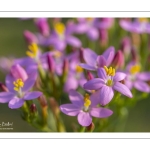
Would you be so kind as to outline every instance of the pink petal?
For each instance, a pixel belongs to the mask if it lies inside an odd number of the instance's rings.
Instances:
[[[96,64],[97,54],[92,50],[88,48],[86,48],[85,50],[84,48],[83,55],[84,59],[87,64],[94,67]]]
[[[104,106],[109,103],[112,99],[114,95],[114,91],[113,91],[112,87],[107,86],[103,86],[100,91],[100,96],[99,94],[100,98],[99,96],[100,102],[100,103],[103,107]]]
[[[73,104],[79,106],[83,106],[83,96],[79,93],[74,90],[70,90],[69,93],[69,98]]]
[[[91,116],[99,118],[103,118],[111,116],[113,113],[114,112],[109,109],[105,108],[92,108],[90,112]]]
[[[106,66],[106,62],[105,58],[101,55],[100,54],[97,58],[97,63],[98,67],[102,67]]]
[[[81,47],[81,45],[82,45],[80,40],[78,38],[71,36],[67,36],[66,39],[67,43],[72,46],[77,47]]]
[[[137,78],[140,80],[146,81],[150,80],[150,72],[140,72],[142,73],[138,73]]]
[[[113,48],[112,46],[108,48],[103,54],[103,55],[106,60],[107,65],[108,67],[111,63],[113,59],[115,54],[115,51],[114,46]]]
[[[91,90],[95,90],[100,89],[103,85],[104,87],[104,81],[102,79],[98,78],[93,78],[95,79],[90,80],[86,83],[85,83],[83,87],[85,88],[83,89]]]
[[[104,82],[107,78],[106,71],[105,72],[104,68],[99,68],[98,71],[98,77],[104,80]]]
[[[42,94],[42,92],[39,92],[35,91],[33,92],[29,92],[24,95],[23,99],[26,100],[32,100],[37,98],[41,96]]]
[[[87,64],[82,63],[78,65],[87,70],[91,70],[92,71],[96,70],[96,68]]]
[[[113,89],[128,97],[132,98],[132,94],[131,91],[127,88],[128,87],[123,84],[119,82],[117,82],[113,85]]]
[[[88,126],[92,123],[92,119],[89,113],[87,112],[80,112],[78,115],[78,121],[80,125],[84,126]]]
[[[116,73],[113,79],[114,82],[117,82],[125,79],[126,75],[125,73],[121,72],[116,72]]]
[[[23,92],[29,91],[34,85],[35,83],[35,79],[29,78],[24,82],[24,87],[22,89]]]
[[[64,104],[60,106],[60,110],[65,114],[70,116],[74,116],[78,115],[79,111],[80,113],[81,108],[73,104]]]
[[[13,98],[9,103],[9,108],[14,109],[20,108],[24,103],[24,100],[17,97]]]
[[[150,92],[150,86],[146,83],[142,81],[137,81],[134,83],[134,87],[140,91],[143,92]]]
[[[0,103],[6,103],[10,101],[10,100],[14,98],[12,97],[15,97],[15,94],[10,92],[0,92]]]
[[[93,28],[89,28],[89,30],[87,32],[87,36],[92,40],[97,40],[99,36],[98,30],[97,29],[92,27]]]

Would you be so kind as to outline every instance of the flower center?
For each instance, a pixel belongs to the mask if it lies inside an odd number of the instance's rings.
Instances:
[[[81,68],[81,67],[77,65],[75,69],[77,73],[79,73],[83,72],[83,68]]]
[[[108,69],[105,65],[104,68],[106,72],[107,75],[110,76],[115,76],[115,69],[111,67],[109,68]]]
[[[91,102],[89,94],[85,94],[84,101],[84,111],[88,111],[89,107],[91,104]]]
[[[141,67],[139,65],[135,65],[130,68],[130,72],[131,74],[135,74],[139,72],[140,72]]]
[[[54,26],[54,28],[56,32],[59,36],[63,36],[65,31],[65,25],[64,24],[59,22],[58,24],[57,22]]]
[[[36,58],[38,53],[38,47],[36,43],[32,43],[32,44],[28,46],[29,51],[28,49],[26,52],[27,56],[31,57],[32,58]]]
[[[56,58],[60,58],[62,55],[62,53],[58,51],[55,51],[54,54],[55,59]]]
[[[17,79],[17,80],[13,82],[14,86],[14,90],[17,91],[19,91],[24,85],[24,81],[23,83],[22,79]]]
[[[113,81],[110,79],[108,79],[106,83],[107,86],[112,86],[113,85]]]

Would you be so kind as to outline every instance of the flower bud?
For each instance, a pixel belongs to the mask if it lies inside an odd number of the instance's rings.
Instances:
[[[51,73],[54,73],[55,71],[54,59],[53,58],[51,54],[48,54],[47,57],[48,66]]]
[[[69,61],[66,59],[65,58],[63,65],[63,74],[67,74],[69,69]]]
[[[83,55],[84,51],[83,53],[84,49],[82,48],[79,49],[79,54],[80,62],[84,62],[84,56],[83,58],[84,53]]]
[[[129,53],[130,55],[131,49],[131,41],[129,37],[127,37],[123,38],[123,40],[121,41],[121,45],[120,48],[123,53],[128,57]]]
[[[0,89],[5,92],[8,92],[8,88],[4,85],[6,84],[0,83]]]
[[[88,80],[92,80],[94,77],[92,73],[88,71],[87,74],[87,78]]]
[[[10,70],[11,74],[14,78],[18,79],[21,78],[24,82],[28,77],[28,76],[25,70],[24,71],[24,67],[23,69],[19,64],[16,64],[12,66]]]
[[[55,116],[58,116],[59,112],[60,112],[59,107],[57,102],[54,98],[50,98],[49,100],[50,104],[50,107]]]
[[[136,48],[134,47],[132,47],[131,50],[132,61],[137,62],[139,60]]]
[[[30,112],[33,113],[37,113],[37,109],[35,104],[33,103],[30,107]]]
[[[42,107],[46,107],[47,106],[47,102],[45,97],[42,95],[37,99],[39,100],[40,104]]]
[[[92,132],[95,128],[95,126],[93,122],[87,127],[86,128],[88,132]]]
[[[49,36],[49,32],[50,32],[49,26],[47,20],[47,18],[40,18],[35,21],[37,22],[35,22],[38,29],[41,34],[46,37]]]
[[[24,37],[27,43],[28,44],[37,43],[38,40],[37,39],[35,35],[31,32],[27,30],[25,31],[24,32]]]
[[[120,51],[116,51],[118,52],[116,53],[112,62],[112,66],[116,68],[116,69],[121,68],[124,66],[124,56],[121,50],[118,50]]]
[[[99,32],[100,43],[104,46],[106,46],[108,42],[108,31],[105,29],[100,29]]]

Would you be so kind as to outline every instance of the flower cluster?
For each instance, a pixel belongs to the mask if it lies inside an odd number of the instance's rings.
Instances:
[[[150,74],[146,61],[149,61],[149,52],[145,49],[139,49],[144,46],[139,47],[142,42],[134,42],[135,34],[146,34],[150,32],[150,24],[147,19],[142,18],[133,20],[127,19],[120,19],[119,22],[113,18],[77,18],[72,19],[50,18],[37,18],[32,20],[39,32],[33,34],[31,31],[25,30],[23,34],[27,45],[26,57],[20,58],[14,58],[8,59],[4,57],[0,59],[0,68],[6,75],[5,84],[1,82],[0,85],[1,90],[0,95],[0,103],[8,103],[8,107],[12,109],[20,109],[23,113],[22,118],[41,131],[65,131],[65,124],[63,120],[64,116],[61,112],[69,116],[77,116],[78,126],[75,126],[74,123],[68,126],[74,126],[74,131],[93,131],[95,125],[95,131],[102,131],[115,120],[119,120],[122,115],[122,110],[126,109],[134,103],[136,98],[135,89],[141,92],[148,93],[150,92],[150,87],[149,83],[150,79]],[[119,35],[115,35],[116,31],[115,27],[116,23],[118,24],[117,29]],[[116,39],[118,45],[114,44]],[[70,117],[68,117],[69,122],[70,122]],[[70,98],[71,103],[68,102]]]

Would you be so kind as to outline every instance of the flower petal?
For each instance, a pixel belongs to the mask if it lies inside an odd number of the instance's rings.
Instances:
[[[73,76],[69,75],[66,82],[65,83],[64,88],[65,92],[69,92],[72,88],[74,90],[78,88],[78,80],[72,75]]]
[[[105,72],[104,68],[99,68],[98,71],[98,77],[104,80],[104,82],[107,78],[106,71]]]
[[[24,82],[24,87],[22,89],[23,92],[27,92],[28,91],[33,87],[35,83],[35,79],[29,78]]]
[[[117,82],[125,79],[126,75],[125,73],[121,72],[116,72],[116,73],[113,79],[114,82]]]
[[[83,106],[84,102],[83,104],[83,96],[79,93],[74,90],[70,90],[69,93],[69,98],[74,105]]]
[[[92,71],[96,70],[96,68],[87,64],[83,63],[79,64],[79,66],[87,70],[92,70]]]
[[[113,48],[112,46],[108,48],[103,54],[103,55],[106,60],[107,65],[108,67],[111,63],[113,59],[115,54],[115,51],[114,46]]]
[[[92,108],[90,112],[91,116],[99,118],[103,118],[111,116],[113,113],[114,112],[109,109],[105,108]]]
[[[99,99],[100,95],[100,90],[95,91],[93,94],[92,93],[90,97],[91,103],[90,107],[97,107],[95,106],[100,103],[99,102],[100,97]]]
[[[24,95],[23,99],[26,100],[32,100],[37,98],[42,95],[42,92],[35,91],[33,92],[29,92]]]
[[[142,92],[150,92],[150,86],[146,83],[142,81],[135,81],[134,86],[135,88]]]
[[[104,81],[102,79],[98,78],[93,78],[95,79],[90,80],[86,83],[85,83],[83,87],[85,88],[83,89],[91,90],[95,90],[100,89],[103,85],[104,87]]]
[[[138,73],[137,76],[138,79],[141,80],[146,81],[150,80],[150,72],[141,72],[143,73]]]
[[[10,92],[0,92],[0,103],[6,103],[10,101],[10,100],[14,98],[12,97],[15,97],[15,94]]]
[[[81,47],[81,45],[82,45],[80,40],[78,38],[71,36],[67,36],[66,39],[67,43],[72,46],[77,47]]]
[[[128,97],[132,98],[132,94],[130,90],[129,91],[128,87],[121,83],[120,82],[116,82],[113,86],[113,90],[114,89],[119,92]]]
[[[81,108],[76,106],[77,105],[71,104],[64,104],[60,106],[60,110],[65,114],[71,116],[75,116],[79,114],[77,113],[79,113]]]
[[[83,56],[86,63],[91,66],[95,67],[96,63],[97,55],[94,51],[88,48],[85,48],[83,52]]]
[[[13,82],[16,80],[9,74],[6,76],[5,82],[7,87],[10,92],[14,92],[15,94]]]
[[[15,97],[10,101],[8,106],[10,107],[8,108],[15,109],[19,108],[24,104],[24,100],[17,97]]]
[[[92,27],[93,28],[89,28],[89,30],[87,32],[87,36],[92,40],[97,40],[99,36],[98,30],[97,29]]]
[[[80,112],[78,115],[78,121],[80,125],[85,126],[89,126],[92,122],[92,118],[88,112]]]
[[[107,86],[103,86],[100,91],[99,100],[100,98],[100,103],[103,107],[104,106],[109,103],[112,99],[114,95],[114,91],[113,91],[112,87]]]
[[[97,61],[96,59],[98,67],[102,67],[106,66],[106,62],[105,58],[101,55],[100,54],[97,58]]]

